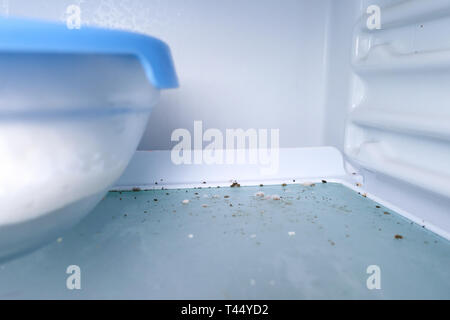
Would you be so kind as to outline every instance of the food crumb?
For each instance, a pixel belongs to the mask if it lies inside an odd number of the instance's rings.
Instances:
[[[286,187],[287,185],[288,184],[284,183],[283,182],[282,187]]]
[[[395,239],[403,239],[403,236],[401,235],[397,235],[399,234],[395,235]]]
[[[132,188],[132,191],[135,192],[140,192],[141,190],[141,188],[137,187]]]
[[[231,188],[236,187],[240,187],[240,184],[238,182],[234,181],[231,185],[230,187],[233,187]]]
[[[383,213],[386,215],[390,215],[390,213],[386,211]]]
[[[281,197],[278,195],[272,195],[271,199],[272,198],[274,200],[281,200]]]
[[[182,204],[189,204],[190,201],[187,199],[186,199],[182,201]]]
[[[302,184],[302,185],[307,187],[312,186],[315,184],[311,182],[305,182],[303,183]]]
[[[209,206],[206,204],[202,204],[203,209],[204,208],[207,208]]]
[[[256,193],[255,196],[258,197],[264,197],[264,193],[260,191]]]
[[[322,183],[326,184],[328,182],[326,180],[322,180]]]
[[[226,199],[230,198],[230,196],[226,195],[223,197]]]

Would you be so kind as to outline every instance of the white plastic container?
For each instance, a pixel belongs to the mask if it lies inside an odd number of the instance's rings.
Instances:
[[[152,108],[158,101],[159,89],[176,86],[176,79],[171,64],[170,53],[164,44],[155,39],[133,34],[92,29],[76,30],[67,30],[64,26],[15,21],[2,22],[4,32],[0,36],[4,40],[0,50],[0,86],[0,257],[23,251],[55,238],[62,230],[76,223],[98,203],[108,189],[123,172],[135,151],[147,123]],[[144,43],[147,52],[140,56],[135,44],[139,41]],[[168,69],[162,77],[151,64]],[[8,32],[14,31],[15,39],[9,39]],[[159,51],[160,57],[154,58],[151,54]],[[65,49],[61,36],[67,41]],[[135,42],[134,47],[130,43],[129,39]]]

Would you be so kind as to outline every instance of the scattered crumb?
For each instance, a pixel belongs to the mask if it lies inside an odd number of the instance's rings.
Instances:
[[[293,231],[291,231],[287,233],[289,234],[287,235],[291,236],[295,236],[296,233]]]
[[[233,187],[231,188],[236,187],[240,187],[240,184],[238,182],[234,181],[231,185],[230,187]]]
[[[302,185],[308,187],[308,186],[312,186],[315,184],[311,182],[305,182],[303,183],[302,184]]]
[[[255,196],[258,197],[264,197],[264,193],[260,191],[256,193]]]
[[[284,183],[283,182],[282,187],[286,187],[287,185],[288,184]]]
[[[230,198],[230,196],[226,195],[223,197],[226,199]]]
[[[265,185],[261,184],[258,186],[262,187]]]
[[[390,215],[390,213],[386,211],[383,213],[386,215]]]
[[[209,206],[206,204],[202,204],[203,209],[204,208],[207,208]]]
[[[393,237],[396,239],[403,239],[403,236],[402,235],[398,235],[398,234]]]
[[[182,201],[182,204],[189,204],[190,201],[187,199],[186,199]]]
[[[281,197],[278,195],[273,195],[270,197],[274,200],[281,200]]]
[[[356,183],[357,188],[358,187],[362,187],[362,184],[360,183]]]
[[[159,200],[155,198],[154,200],[155,202]]]
[[[367,198],[367,194],[365,193],[361,195],[364,197]]]
[[[139,192],[142,190],[138,187],[134,187],[133,189],[132,187],[132,191],[135,192]]]
[[[322,184],[323,182],[324,184],[328,182],[326,180],[322,180]]]
[[[376,208],[382,208],[378,205],[376,205]]]

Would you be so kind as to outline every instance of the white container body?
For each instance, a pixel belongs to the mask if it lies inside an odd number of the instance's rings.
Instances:
[[[139,61],[135,57],[126,55],[117,56],[48,54],[3,54],[0,58],[1,75],[0,102],[0,152],[1,156],[0,179],[0,257],[41,243],[47,239],[52,239],[61,231],[77,222],[92,209],[108,189],[123,172],[135,151],[147,123],[152,108],[158,100],[159,92],[148,81]]]

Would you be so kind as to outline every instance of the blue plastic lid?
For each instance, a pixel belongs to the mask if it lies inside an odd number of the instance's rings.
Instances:
[[[123,31],[103,29],[83,26],[79,29],[69,29],[64,24],[11,18],[1,18],[0,23],[0,52],[57,53],[106,54],[133,54],[139,58],[150,82],[158,89],[178,88],[178,82],[169,47],[161,40],[145,35]]]

